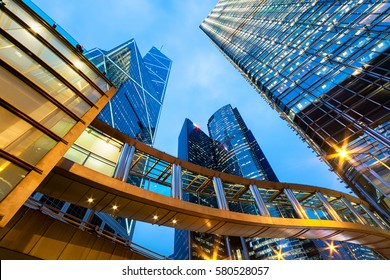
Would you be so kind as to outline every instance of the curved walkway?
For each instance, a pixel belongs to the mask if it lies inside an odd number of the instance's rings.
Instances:
[[[241,213],[200,205],[155,193],[102,174],[66,159],[63,159],[37,190],[46,195],[98,211],[155,224],[193,231],[232,236],[237,236],[271,238],[300,238],[345,241],[367,246],[382,254],[385,258],[390,258],[390,231],[379,227],[366,224],[332,220],[314,220],[307,217],[299,218],[284,218]],[[308,192],[307,197],[314,193],[318,195],[319,190],[324,195],[348,198],[351,203],[365,205],[362,201],[344,194],[329,190],[300,185],[289,185],[282,183],[262,182],[249,181],[273,189],[282,189],[288,186],[290,190]],[[225,179],[222,175],[213,173]],[[248,179],[240,178],[243,182]],[[331,212],[334,208],[326,210]]]

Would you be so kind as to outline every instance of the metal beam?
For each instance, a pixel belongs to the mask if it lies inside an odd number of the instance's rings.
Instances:
[[[387,230],[389,230],[389,227],[387,227],[372,213],[364,204],[360,204],[360,205],[376,224],[381,228]]]
[[[214,177],[213,180],[213,184],[216,195],[218,205],[219,209],[228,210],[229,210],[228,204],[226,199],[224,190],[222,182],[220,178]]]
[[[241,197],[241,195],[245,194],[248,190],[250,188],[247,186],[245,186],[239,190],[233,197],[233,199],[237,199]]]
[[[330,204],[323,194],[319,192],[316,192],[316,194],[319,199],[328,213],[332,218],[332,219],[336,221],[343,222],[343,221],[336,211]]]
[[[286,195],[288,199],[293,207],[299,218],[304,219],[309,219],[305,210],[300,204],[293,193],[291,189],[289,189],[285,188],[283,191]]]
[[[172,188],[172,197],[178,199],[182,200],[183,199],[182,190],[183,186],[181,170],[181,166],[176,164],[172,164],[172,178],[171,182]]]
[[[271,216],[262,197],[261,196],[260,191],[259,191],[257,186],[251,184],[249,187],[250,190],[254,199],[255,203],[258,208],[261,215],[270,217]]]
[[[361,224],[368,225],[367,221],[363,218],[354,206],[353,208],[353,206],[346,198],[342,197],[341,199],[342,201],[346,206],[353,214]]]
[[[118,162],[115,169],[113,177],[117,179],[121,179],[123,176],[123,171],[125,163],[125,159],[127,155],[129,147],[129,144],[127,143],[126,142],[123,146],[120,156],[118,160]]]
[[[135,147],[130,145],[129,149],[128,150],[127,156],[125,160],[125,164],[123,174],[122,181],[127,181],[127,178],[131,168],[133,159],[134,158],[135,148]]]

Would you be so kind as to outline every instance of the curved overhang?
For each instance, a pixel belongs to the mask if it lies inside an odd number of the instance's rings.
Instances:
[[[203,206],[158,194],[107,176],[66,159],[62,159],[39,187],[37,191],[54,198],[70,202],[74,204],[110,214],[155,224],[186,230],[232,236],[237,236],[271,238],[296,238],[344,241],[366,246],[371,248],[382,254],[385,258],[390,258],[390,232],[382,229],[361,224],[328,220],[297,219],[268,217],[240,213]],[[310,188],[309,186],[289,185],[289,187],[300,188]],[[272,183],[272,187],[283,187],[282,183]],[[319,188],[322,192],[329,191]],[[350,200],[357,200],[352,196]],[[271,182],[261,182],[267,184]]]

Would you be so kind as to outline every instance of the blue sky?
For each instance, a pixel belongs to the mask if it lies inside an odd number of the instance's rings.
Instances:
[[[162,47],[162,52],[173,60],[172,68],[156,138],[155,147],[169,154],[177,156],[177,139],[185,118],[189,118],[205,131],[208,118],[221,107],[230,103],[233,107],[237,107],[247,125],[252,131],[274,170],[280,181],[314,185],[346,191],[338,181],[336,175],[328,171],[328,166],[319,160],[311,150],[296,135],[278,115],[276,111],[272,110],[259,95],[217,49],[200,29],[199,25],[216,4],[218,0],[122,0],[110,1],[96,0],[92,1],[80,0],[34,0],[35,3],[87,49],[97,47],[108,50],[134,37],[143,56],[153,46]],[[172,253],[173,243],[173,230],[161,227],[140,225],[136,230],[134,241],[149,248],[168,255]]]

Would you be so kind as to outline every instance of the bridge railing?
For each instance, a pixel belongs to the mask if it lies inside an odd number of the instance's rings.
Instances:
[[[33,209],[39,210],[43,213],[52,217],[77,227],[83,230],[87,231],[92,232],[113,242],[128,247],[132,251],[148,258],[156,260],[169,259],[169,258],[122,237],[121,236],[111,232],[104,229],[72,215],[57,208],[45,203],[34,199],[30,197],[25,204],[29,207]]]
[[[96,156],[86,151],[89,157],[101,158],[100,164],[88,167],[115,178],[154,192],[204,206],[248,214],[284,218],[323,220],[331,220],[356,223],[384,229],[390,229],[377,213],[370,209],[367,203],[355,197],[333,190],[312,186],[255,180],[240,177],[211,170],[179,159],[157,150],[117,132],[113,133],[115,138],[97,130],[92,131],[100,141]],[[110,165],[116,169],[107,174],[105,164],[109,159],[102,156],[101,151],[105,150],[115,150],[116,156],[111,155]],[[98,128],[107,131],[107,126],[97,121]],[[76,141],[76,145],[81,145],[84,141]],[[113,149],[112,145],[117,146],[118,150]],[[106,149],[101,144],[106,143]],[[112,157],[118,159],[113,161]]]

